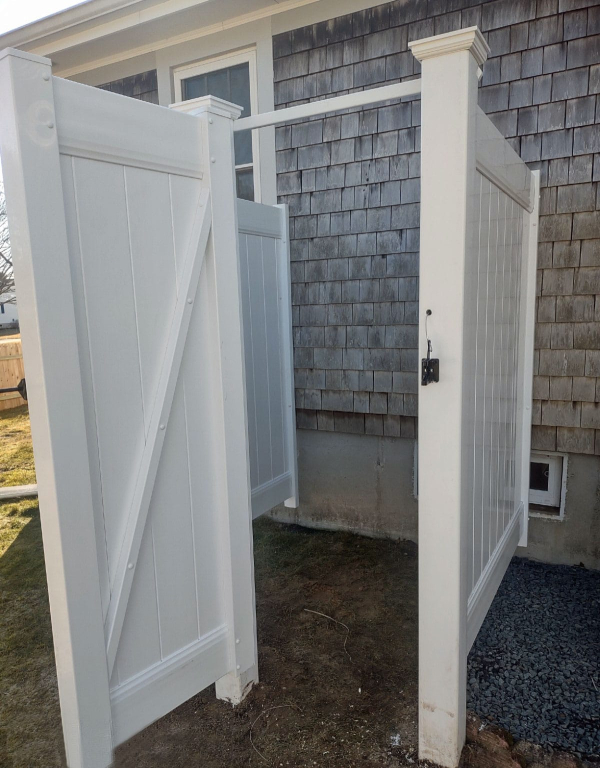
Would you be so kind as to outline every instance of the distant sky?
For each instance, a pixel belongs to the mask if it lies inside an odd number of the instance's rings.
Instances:
[[[7,32],[53,14],[70,7],[81,4],[72,0],[25,0],[0,0],[0,34]]]

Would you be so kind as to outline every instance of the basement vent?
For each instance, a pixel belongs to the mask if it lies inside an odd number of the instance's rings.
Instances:
[[[564,515],[564,506],[566,479],[566,456],[558,454],[552,454],[532,453],[530,467],[530,490],[529,495],[530,511],[533,515],[557,517],[562,519]]]

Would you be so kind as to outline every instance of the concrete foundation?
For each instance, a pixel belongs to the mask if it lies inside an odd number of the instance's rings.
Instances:
[[[315,528],[352,531],[364,535],[417,541],[417,502],[413,493],[414,440],[307,430],[297,430],[300,503],[299,509],[290,509],[280,506],[272,514],[275,519]]]
[[[277,508],[271,514],[277,520],[315,528],[350,531],[369,536],[418,541],[418,503],[414,493],[415,440],[305,430],[298,430],[300,505],[298,509]],[[600,569],[600,456],[570,455],[568,461],[568,478],[564,520],[530,517],[528,548],[518,548],[517,554],[550,563],[582,565],[589,568]],[[443,505],[443,489],[440,489],[440,505]]]
[[[600,457],[575,454],[570,454],[568,458],[567,488],[564,520],[530,517],[529,526],[528,547],[524,549],[519,548],[518,553],[541,561],[561,564],[576,565],[581,564],[588,568],[600,569]]]

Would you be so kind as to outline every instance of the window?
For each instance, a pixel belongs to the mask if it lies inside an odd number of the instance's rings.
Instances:
[[[558,454],[550,454],[532,453],[530,465],[530,488],[529,497],[531,512],[562,518],[564,514],[564,507],[566,476],[566,457]]]
[[[256,79],[255,54],[252,50],[177,69],[175,73],[176,98],[183,101],[209,95],[219,97],[242,107],[242,118],[257,111],[256,104]],[[234,137],[237,196],[249,200],[259,199],[258,188],[258,179],[254,169],[257,165],[258,149],[256,138],[252,136],[252,130],[237,132]]]

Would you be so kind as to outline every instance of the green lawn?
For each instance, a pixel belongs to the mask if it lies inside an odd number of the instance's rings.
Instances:
[[[0,502],[0,766],[10,768],[57,767],[64,764],[55,670],[37,498]],[[35,475],[27,406],[0,413],[0,485],[6,486],[35,483]]]

